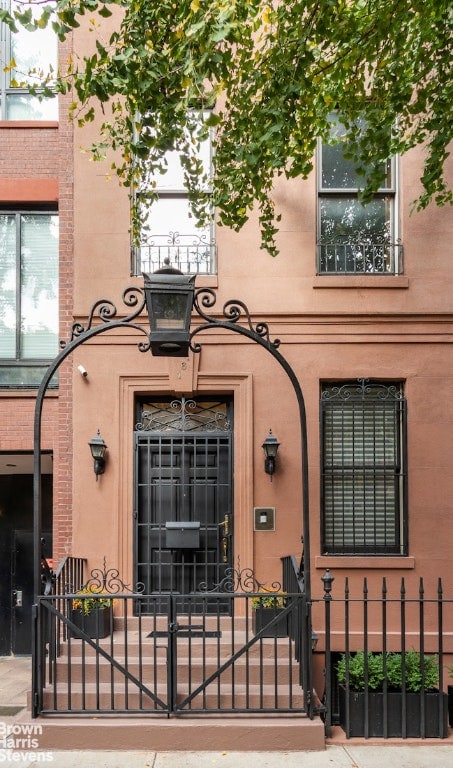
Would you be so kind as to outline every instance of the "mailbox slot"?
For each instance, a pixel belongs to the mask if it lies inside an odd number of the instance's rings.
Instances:
[[[165,544],[167,549],[198,549],[200,546],[200,521],[182,521],[180,522],[166,522],[165,527]]]

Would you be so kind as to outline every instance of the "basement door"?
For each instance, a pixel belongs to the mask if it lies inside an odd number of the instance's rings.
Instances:
[[[135,432],[135,477],[136,499],[134,516],[135,564],[135,581],[144,583],[144,595],[169,594],[189,595],[202,591],[214,589],[220,584],[233,560],[232,459],[232,404],[229,400],[183,399],[139,403],[139,420]],[[142,603],[142,612],[154,612],[156,600]],[[167,609],[163,600],[162,611]]]

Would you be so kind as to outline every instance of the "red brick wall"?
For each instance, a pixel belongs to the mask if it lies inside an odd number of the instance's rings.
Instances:
[[[58,203],[60,222],[60,338],[67,341],[72,321],[73,268],[73,127],[66,117],[71,96],[60,98],[58,123],[36,123],[0,122],[0,205],[28,203]],[[54,562],[58,563],[62,556],[71,552],[72,532],[71,513],[72,505],[72,420],[71,365],[64,363],[59,372],[59,389],[57,394],[51,394],[45,399],[42,416],[42,449],[53,450],[54,460]],[[35,401],[35,393],[4,393],[0,392],[0,451],[31,451],[33,447],[33,428]],[[70,40],[61,47],[61,59],[66,59],[71,45]]]

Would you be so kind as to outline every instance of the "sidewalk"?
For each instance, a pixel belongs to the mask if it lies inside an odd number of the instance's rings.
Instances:
[[[50,764],[56,768],[380,768],[390,768],[453,768],[453,735],[451,729],[448,740],[439,740],[403,742],[387,742],[367,744],[362,740],[345,741],[342,730],[335,728],[325,751],[263,752],[205,751],[206,745],[200,744],[200,752],[112,751],[84,751],[81,743],[80,751],[46,750],[39,748],[39,720],[35,721],[36,733],[21,733],[20,714],[26,707],[31,678],[30,657],[0,657],[0,765],[20,765]],[[4,740],[9,734],[21,742],[9,750]]]
[[[164,753],[146,752],[59,752],[49,753],[53,761],[48,763],[57,768],[303,768],[380,768],[384,765],[393,768],[453,768],[453,745],[429,747],[418,746],[346,747],[328,746],[325,752],[204,752],[168,752]],[[15,763],[21,766],[28,763]]]

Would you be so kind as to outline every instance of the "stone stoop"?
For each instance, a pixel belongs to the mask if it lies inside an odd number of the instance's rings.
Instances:
[[[317,750],[325,748],[324,726],[320,718],[308,719],[305,714],[290,711],[303,707],[303,691],[297,683],[299,671],[296,663],[290,664],[288,656],[290,641],[286,638],[266,638],[253,646],[235,662],[234,671],[226,670],[185,706],[184,712],[169,715],[156,705],[152,697],[143,692],[119,670],[112,669],[110,663],[83,641],[75,639],[63,644],[54,669],[54,684],[44,688],[44,710],[62,709],[83,710],[83,713],[46,714],[31,722],[43,725],[39,743],[45,749],[92,749],[205,750]],[[115,620],[115,630],[110,637],[98,641],[100,645],[162,701],[167,702],[167,638],[160,633],[167,626],[155,620],[142,621],[140,634],[135,618],[127,619],[127,634],[122,620]],[[254,635],[236,619],[233,633],[227,619],[219,621],[207,616],[204,623],[204,630],[211,633],[220,628],[221,637],[177,637],[177,702],[181,702],[209,677]],[[239,711],[212,714],[191,712],[191,709],[218,709],[223,706]],[[252,712],[261,707],[286,709],[290,712],[262,714]],[[130,714],[105,712],[114,707],[132,710]]]
[[[118,716],[84,716],[76,717],[44,716],[31,721],[28,715],[14,721],[39,727],[39,750],[140,750],[164,752],[169,751],[321,751],[326,748],[324,725],[319,716],[311,720],[304,716],[250,716],[242,715],[166,717],[153,715],[129,718]]]

